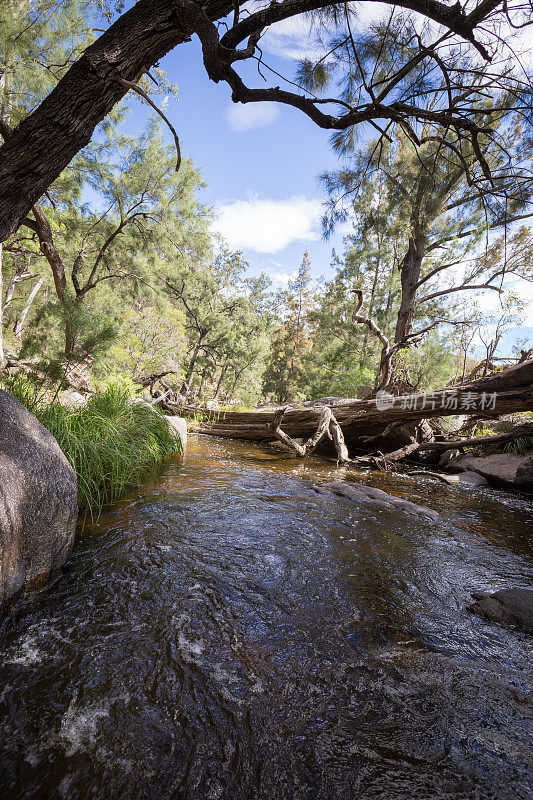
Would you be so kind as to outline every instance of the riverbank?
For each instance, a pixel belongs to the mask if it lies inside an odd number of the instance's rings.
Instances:
[[[172,456],[180,455],[183,451],[180,437],[172,431],[165,416],[160,410],[141,403],[132,403],[130,395],[123,387],[111,385],[101,392],[93,395],[83,407],[68,408],[25,379],[17,377],[3,379],[2,387],[18,399],[52,434],[75,471],[78,482],[80,515],[97,517],[106,505],[114,503],[128,490],[138,486]]]

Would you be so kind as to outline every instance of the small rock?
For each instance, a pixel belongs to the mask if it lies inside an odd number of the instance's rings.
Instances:
[[[470,471],[466,471],[456,476],[452,476],[457,478],[459,483],[468,484],[466,485],[482,487],[483,486],[488,486],[488,482],[486,478],[478,473]]]
[[[406,500],[390,495],[383,491],[375,488],[350,481],[351,482],[331,482],[319,484],[313,487],[319,494],[333,494],[351,499],[361,503],[369,503],[375,506],[396,510],[430,520],[439,520],[439,514],[432,510],[418,505]]]
[[[67,408],[71,410],[84,407],[87,405],[87,398],[79,392],[74,391],[64,394],[61,403]]]
[[[512,625],[533,634],[533,589],[519,587],[499,590],[493,593],[487,592],[476,592],[471,594],[476,602],[468,606],[468,609],[486,619],[506,625]]]

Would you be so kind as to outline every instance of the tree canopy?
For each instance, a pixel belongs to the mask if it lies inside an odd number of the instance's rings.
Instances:
[[[384,59],[379,37],[372,37],[371,47],[358,32],[356,10],[351,3],[335,4],[321,0],[285,0],[257,8],[216,0],[201,5],[191,0],[140,0],[123,14],[71,64],[47,97],[12,130],[3,122],[4,145],[0,149],[0,192],[4,200],[0,216],[0,242],[13,232],[32,207],[73,158],[91,139],[95,129],[129,90],[143,91],[136,82],[171,49],[196,34],[202,44],[203,66],[211,80],[229,84],[234,102],[274,101],[296,107],[318,125],[328,130],[353,131],[362,123],[395,123],[412,130],[413,119],[450,128],[473,148],[484,179],[491,180],[478,137],[490,128],[493,109],[472,109],[470,101],[481,67],[495,55],[504,23],[521,24],[522,6],[512,9],[503,0],[482,0],[467,9],[458,4],[451,6],[436,0],[401,0],[389,6],[414,12],[422,25],[409,25],[394,57]],[[303,14],[314,14],[318,25],[333,33],[333,54],[340,48],[348,48],[352,62],[347,89],[343,79],[332,97],[312,92],[310,82],[298,92],[277,86],[257,88],[247,86],[237,70],[240,63],[252,59],[261,60],[259,40],[270,25]],[[529,86],[501,58],[493,69],[500,88],[525,115],[530,107]],[[434,98],[430,108],[427,103],[428,95]],[[386,26],[383,37],[391,33]],[[325,48],[322,66],[328,52]]]

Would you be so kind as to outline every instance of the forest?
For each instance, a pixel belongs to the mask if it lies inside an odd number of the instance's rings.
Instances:
[[[530,353],[531,342],[519,337],[500,350],[507,331],[519,327],[525,307],[521,285],[533,279],[530,215],[530,134],[526,93],[508,62],[495,73],[489,63],[460,78],[472,113],[487,114],[492,126],[476,138],[476,146],[455,129],[425,118],[411,124],[390,122],[360,143],[349,128],[335,132],[331,139],[340,167],[320,176],[324,199],[324,235],[349,221],[343,252],[332,252],[328,278],[313,281],[308,253],[303,253],[286,288],[274,292],[266,274],[252,274],[242,252],[233,252],[212,227],[214,211],[201,203],[202,170],[184,154],[176,173],[176,148],[164,119],[149,106],[150,118],[141,136],[127,135],[128,96],[99,125],[93,141],[76,155],[3,244],[1,362],[21,365],[66,387],[76,383],[80,365],[90,367],[92,389],[116,375],[153,389],[158,380],[191,403],[251,408],[260,403],[295,403],[327,396],[364,397],[376,386],[401,382],[415,390],[438,388],[469,375],[481,361],[481,373]],[[7,2],[1,30],[5,64],[0,80],[2,129],[6,134],[36,107],[94,37],[94,3]],[[312,92],[324,92],[334,82],[347,100],[368,73],[378,85],[391,60],[413,56],[415,31],[401,15],[384,29],[377,22],[358,45],[365,61],[354,50],[354,41],[339,41],[326,29],[321,35],[333,49],[331,61],[298,65],[299,83]],[[163,72],[142,79],[143,103],[156,106],[159,95],[177,90]],[[438,80],[424,63],[410,74],[411,86]],[[421,89],[420,102],[429,113],[435,102],[434,92]],[[487,311],[486,296],[495,294],[499,301]],[[450,50],[449,59],[458,63],[464,54]]]

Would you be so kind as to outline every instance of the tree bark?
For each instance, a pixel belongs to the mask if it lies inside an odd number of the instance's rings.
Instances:
[[[5,364],[4,340],[3,333],[3,245],[0,241],[0,370],[2,370]]]
[[[202,345],[204,339],[207,334],[207,330],[205,333],[201,333],[195,347],[187,368],[180,391],[180,394],[186,395],[190,388],[190,382],[194,373],[196,364]]]
[[[227,371],[229,365],[225,364],[221,369],[220,375],[218,380],[216,389],[214,394],[212,398],[213,401],[218,400],[219,396],[222,386],[222,382]]]
[[[424,251],[423,241],[416,237],[410,237],[408,249],[401,267],[401,299],[395,333],[395,343],[403,341],[412,331],[416,302],[416,296],[421,273]]]

